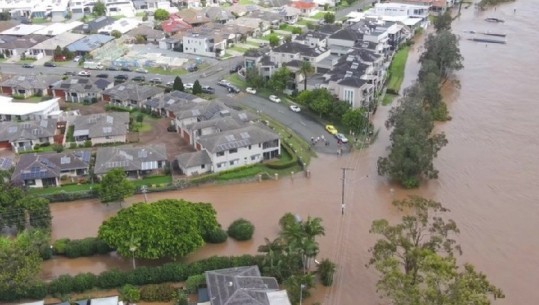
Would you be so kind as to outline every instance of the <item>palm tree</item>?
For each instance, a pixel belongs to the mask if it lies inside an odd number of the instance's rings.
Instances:
[[[322,219],[318,217],[313,218],[309,217],[308,217],[306,221],[303,222],[303,229],[308,239],[314,240],[317,236],[321,236],[325,235],[325,230],[323,226],[321,225]]]
[[[308,61],[303,61],[299,71],[304,77],[304,90],[307,90],[307,82],[308,76],[312,75],[314,73],[314,69],[310,62]]]

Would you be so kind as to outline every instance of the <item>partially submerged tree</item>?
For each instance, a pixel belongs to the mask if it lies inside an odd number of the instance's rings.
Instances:
[[[425,42],[425,51],[420,58],[420,63],[423,63],[428,60],[435,62],[438,68],[440,77],[445,80],[451,72],[457,71],[463,68],[462,62],[463,58],[459,49],[457,36],[446,30],[442,30],[435,35],[433,34],[429,34]]]
[[[437,202],[419,197],[412,197],[408,199],[394,202],[395,206],[409,214],[403,216],[400,223],[392,225],[385,219],[373,221],[370,232],[384,236],[369,250],[372,254],[369,264],[382,274],[377,284],[380,293],[396,305],[453,305],[464,304],[483,305],[489,304],[492,296],[494,299],[504,297],[503,293],[489,282],[484,274],[476,272],[472,265],[466,264],[463,269],[456,264],[455,255],[461,253],[460,247],[453,238],[459,231],[454,221],[442,219],[442,213],[449,211]]]
[[[133,195],[135,191],[135,187],[133,183],[126,178],[126,174],[122,168],[116,168],[111,170],[102,177],[100,183],[96,187],[96,191],[102,203],[117,202],[121,202],[127,197]]]

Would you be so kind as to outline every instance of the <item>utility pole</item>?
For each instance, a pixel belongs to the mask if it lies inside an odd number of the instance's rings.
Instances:
[[[351,168],[341,168],[342,172],[342,188],[341,205],[341,209],[342,215],[344,215],[345,205],[344,199],[345,191],[345,187],[346,171],[349,170],[355,170]]]

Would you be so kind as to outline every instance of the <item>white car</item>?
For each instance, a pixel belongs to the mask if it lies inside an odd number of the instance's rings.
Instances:
[[[193,83],[188,83],[184,84],[184,89],[193,89],[194,85]]]
[[[77,74],[80,76],[89,77],[91,74],[89,72],[82,70],[84,71],[81,71]]]
[[[73,58],[73,62],[79,62],[82,58],[82,56],[76,56]]]
[[[274,95],[270,95],[269,98],[269,100],[276,103],[280,103],[281,102],[280,98]]]
[[[298,106],[294,105],[290,105],[290,107],[289,107],[291,111],[296,112],[300,112],[301,110],[302,109]]]
[[[335,138],[338,138],[336,139],[343,143],[348,143],[348,139],[341,133],[337,133],[336,135],[335,133]]]
[[[134,71],[138,73],[147,74],[148,72],[148,71],[142,68],[138,68]]]
[[[249,87],[247,89],[246,87],[246,92],[252,94],[256,94],[256,89]]]

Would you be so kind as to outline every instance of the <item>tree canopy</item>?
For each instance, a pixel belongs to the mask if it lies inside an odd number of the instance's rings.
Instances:
[[[119,254],[123,256],[147,259],[157,259],[166,257],[175,258],[182,257],[201,247],[204,243],[204,234],[220,227],[215,216],[215,211],[210,204],[191,203],[183,200],[166,199],[149,204],[139,203],[122,210],[116,215],[105,221],[99,229],[98,237],[110,246],[116,249]]]
[[[314,73],[315,71],[314,67],[313,67],[309,61],[303,61],[299,70],[299,72],[303,75],[304,79],[304,90],[307,90],[307,83],[308,77]]]
[[[280,43],[280,37],[273,33],[268,36],[268,40],[271,47],[275,47],[279,45]]]
[[[93,10],[93,14],[96,16],[104,16],[106,13],[106,8],[105,4],[101,1],[97,1],[94,5]]]
[[[442,31],[449,31],[451,28],[452,18],[451,14],[451,10],[446,10],[444,14],[437,16],[434,21],[434,26],[437,32]]]
[[[342,118],[342,122],[349,130],[355,132],[353,133],[358,134],[365,131],[369,124],[366,114],[365,109],[361,108],[350,110],[345,113]]]
[[[154,19],[158,21],[163,21],[168,19],[170,15],[169,12],[163,9],[156,9],[154,13]]]
[[[398,224],[392,225],[385,219],[377,220],[372,223],[370,233],[383,235],[370,250],[372,257],[369,262],[382,276],[377,284],[378,291],[396,305],[457,305],[461,304],[484,305],[490,304],[490,298],[500,298],[504,297],[503,293],[489,282],[485,275],[476,271],[472,265],[466,263],[463,268],[457,265],[455,258],[455,254],[461,254],[461,249],[453,238],[459,231],[455,222],[451,220],[444,220],[442,214],[448,211],[440,203],[419,197],[410,197],[409,199],[393,202],[396,207],[407,213]]]
[[[102,203],[106,203],[110,202],[123,201],[125,198],[134,194],[135,188],[134,184],[131,181],[127,180],[126,175],[123,169],[119,168],[116,168],[111,170],[103,176],[100,183],[96,187],[96,191]]]
[[[291,73],[287,68],[283,66],[275,71],[272,75],[269,81],[268,85],[276,91],[274,92],[282,92],[286,87],[288,83],[291,79]]]
[[[335,21],[335,14],[334,14],[330,12],[326,12],[324,15],[324,22],[328,24],[333,24]]]
[[[196,95],[196,94],[200,94],[203,93],[201,84],[200,83],[198,79],[196,80],[195,81],[193,85],[192,92],[192,93]]]
[[[181,76],[176,76],[174,80],[172,89],[176,91],[185,91],[185,89],[182,81],[180,77]]]
[[[438,68],[440,77],[445,80],[451,72],[459,70],[463,68],[462,62],[463,58],[461,55],[456,35],[446,30],[442,30],[435,34],[429,34],[425,41],[425,51],[420,58],[420,63],[423,63],[428,60],[432,60]]]

